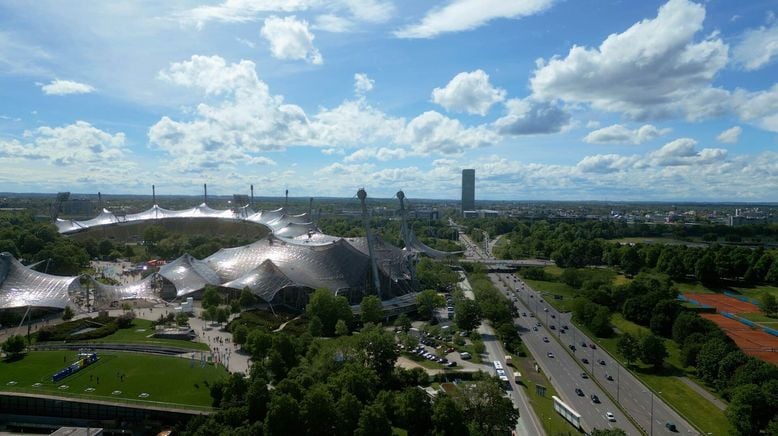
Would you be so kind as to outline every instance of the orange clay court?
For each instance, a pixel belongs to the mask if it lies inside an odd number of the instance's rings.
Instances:
[[[717,324],[737,345],[745,354],[753,356],[776,365],[778,365],[778,337],[766,333],[760,330],[753,329],[737,321],[718,314],[712,314],[702,313],[701,316]]]
[[[761,313],[759,307],[751,303],[742,301],[722,294],[698,294],[686,293],[684,296],[699,303],[714,307],[720,312],[723,311],[733,314],[744,313]]]

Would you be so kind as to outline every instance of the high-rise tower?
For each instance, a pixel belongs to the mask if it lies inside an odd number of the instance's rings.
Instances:
[[[462,183],[461,202],[462,212],[467,211],[475,210],[475,169],[462,169]]]

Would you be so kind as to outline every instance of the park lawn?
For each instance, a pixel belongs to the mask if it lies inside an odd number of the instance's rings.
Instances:
[[[539,419],[546,433],[550,435],[565,434],[576,434],[579,432],[573,426],[554,410],[552,396],[557,395],[556,391],[543,373],[536,372],[533,367],[531,357],[514,357],[514,365],[522,374],[522,382],[518,385],[520,389],[524,389],[525,393],[529,399],[530,405]],[[541,397],[537,393],[535,385],[541,385],[546,387],[545,396]]]
[[[0,390],[89,398],[120,402],[165,403],[169,405],[208,407],[212,404],[208,385],[227,377],[228,373],[223,369],[209,364],[202,368],[198,362],[192,367],[189,359],[138,353],[126,353],[118,352],[98,353],[100,359],[95,363],[70,376],[55,383],[51,382],[51,375],[77,359],[77,353],[72,351],[41,351],[28,353],[23,359],[14,362],[0,361]],[[149,394],[147,399],[138,398],[141,393]],[[58,389],[62,385],[68,385],[68,389]],[[93,392],[84,392],[88,388],[94,388]],[[113,391],[121,391],[121,394],[113,395]],[[16,381],[15,385],[8,385],[12,381]],[[123,381],[118,375],[124,375]],[[35,388],[34,383],[41,383]]]
[[[743,295],[753,299],[759,299],[760,295],[764,292],[770,293],[771,294],[778,298],[778,287],[772,286],[760,285],[762,286],[755,286],[750,288],[740,287],[733,287],[732,289]]]
[[[207,351],[208,347],[207,344],[196,342],[183,340],[155,338],[150,336],[153,332],[151,325],[151,321],[137,318],[133,321],[133,326],[125,329],[119,329],[114,333],[105,337],[87,341],[93,343],[115,343],[138,344],[144,344],[175,347]]]
[[[650,366],[639,362],[631,364],[632,373],[656,392],[662,392],[661,397],[687,419],[706,432],[710,432],[714,434],[727,434],[721,430],[729,429],[729,425],[724,413],[709,401],[684,383],[678,380],[676,376],[686,376],[696,381],[690,372],[691,368],[683,368],[678,345],[673,340],[664,340],[669,355],[666,361],[666,368],[659,374],[654,373]],[[627,332],[636,336],[643,336],[650,333],[650,329],[636,324],[623,318],[621,314],[616,313],[611,316],[611,322],[620,332]],[[618,337],[608,338],[596,338],[596,343],[621,361],[625,361],[617,350],[616,344]],[[591,337],[595,337],[584,328],[578,326]]]
[[[559,300],[547,295],[543,295],[543,299],[546,301],[559,311],[564,312],[569,312],[571,309],[572,300],[577,296],[577,291],[565,283],[533,280],[524,280],[530,287],[544,294],[562,295],[563,299]]]
[[[617,274],[614,278],[613,284],[618,286],[625,285],[631,283],[632,279],[628,278],[622,274]]]
[[[557,277],[561,276],[561,275],[564,270],[564,269],[556,265],[548,265],[544,267],[543,266],[545,273]]]
[[[707,294],[716,293],[715,291],[703,285],[699,282],[693,281],[695,282],[675,282],[675,286],[681,294],[688,293],[696,293]]]

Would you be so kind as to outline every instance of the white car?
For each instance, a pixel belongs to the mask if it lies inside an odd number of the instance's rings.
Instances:
[[[552,358],[554,358],[554,354],[552,352],[548,352],[547,355],[547,357]]]
[[[611,422],[615,422],[617,420],[612,412],[606,412],[606,416],[607,420]]]

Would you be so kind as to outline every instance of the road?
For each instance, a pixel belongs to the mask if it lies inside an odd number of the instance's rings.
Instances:
[[[589,364],[585,365],[587,374],[604,387],[643,429],[646,433],[656,435],[689,434],[699,434],[696,429],[666,404],[660,397],[655,395],[618,361],[599,347],[595,349],[589,345],[594,342],[571,323],[571,313],[558,313],[552,306],[542,303],[544,296],[531,288],[513,274],[500,274],[504,279],[517,293],[519,304],[528,306],[535,314],[540,316],[543,323],[549,322],[555,326],[554,336],[562,345],[566,355],[573,354],[580,363],[582,358],[588,359]],[[667,422],[676,424],[677,432],[673,432],[664,427]],[[564,334],[560,333],[560,325],[567,325],[570,329]],[[569,350],[569,345],[575,345],[576,351]],[[549,312],[543,312],[543,307],[547,308]],[[588,347],[583,347],[581,343],[586,343]],[[608,380],[609,375],[614,380]],[[605,365],[599,363],[601,359]]]

